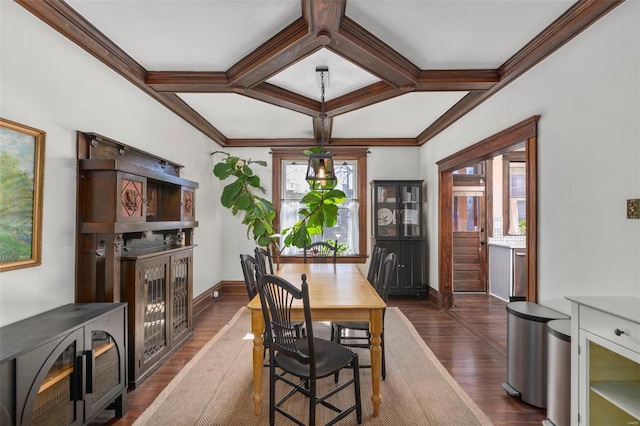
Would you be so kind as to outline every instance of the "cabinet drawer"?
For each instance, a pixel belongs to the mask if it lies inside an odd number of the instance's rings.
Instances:
[[[585,306],[580,306],[580,327],[603,338],[630,349],[636,352],[640,353],[640,324],[617,317],[611,315]],[[624,333],[619,336],[616,334],[616,330]]]

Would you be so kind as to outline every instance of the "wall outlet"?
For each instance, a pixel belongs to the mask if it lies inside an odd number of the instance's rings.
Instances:
[[[212,294],[212,298],[215,299],[217,299],[219,297],[219,293],[218,291],[214,291]]]

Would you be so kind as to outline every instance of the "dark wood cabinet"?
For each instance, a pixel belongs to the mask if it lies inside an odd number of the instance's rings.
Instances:
[[[127,306],[123,303],[91,303],[87,304],[70,304],[0,328],[0,366],[1,386],[0,399],[3,417],[2,424],[29,425],[51,424],[62,425],[78,425],[88,423],[100,411],[113,403],[117,417],[122,417],[126,409]]]
[[[423,297],[427,296],[425,238],[423,222],[423,181],[393,180],[377,180],[371,182],[372,199],[372,245],[378,245],[397,255],[397,272],[390,289],[390,295],[419,295]]]
[[[143,254],[130,254],[122,259],[123,298],[136,308],[129,311],[129,322],[137,332],[135,336],[130,334],[130,341],[129,368],[130,385],[135,388],[163,360],[193,334],[192,305],[192,248],[180,248],[159,253]],[[134,339],[138,339],[138,345]]]
[[[192,305],[193,231],[196,226],[195,209],[197,183],[180,177],[180,165],[94,133],[78,132],[77,241],[76,302],[127,302],[129,306],[129,387],[137,386],[174,351],[193,335]]]

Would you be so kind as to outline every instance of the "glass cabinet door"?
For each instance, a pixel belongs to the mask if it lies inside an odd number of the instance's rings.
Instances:
[[[394,183],[377,184],[375,188],[375,210],[377,216],[373,218],[374,228],[374,234],[376,237],[389,238],[399,238],[397,219],[398,212],[397,205],[397,185]]]
[[[400,206],[400,210],[402,219],[401,223],[400,232],[402,237],[410,237],[421,236],[421,216],[420,212],[421,198],[421,189],[420,185],[412,184],[400,185],[400,193],[401,199],[399,200]]]

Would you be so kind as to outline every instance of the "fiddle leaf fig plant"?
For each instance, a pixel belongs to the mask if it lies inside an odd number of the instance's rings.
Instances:
[[[243,159],[222,151],[215,151],[210,155],[223,154],[226,158],[214,165],[213,174],[221,180],[225,180],[231,177],[235,177],[235,181],[225,186],[221,196],[221,202],[223,206],[231,210],[234,216],[240,212],[244,212],[242,223],[247,225],[247,238],[253,238],[259,246],[267,247],[278,240],[274,235],[273,222],[275,215],[274,205],[268,200],[260,196],[256,192],[266,193],[259,177],[253,173],[250,165],[254,164],[266,167],[267,163],[259,160]]]
[[[329,191],[312,189],[302,198],[301,203],[305,205],[298,211],[303,217],[291,227],[283,230],[282,232],[285,237],[284,242],[285,246],[294,246],[302,249],[312,243],[311,235],[322,235],[324,227],[331,227],[337,225],[338,211],[338,205],[342,203],[346,200],[346,196],[343,191],[335,189],[327,190]]]

